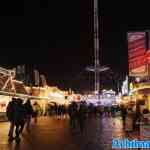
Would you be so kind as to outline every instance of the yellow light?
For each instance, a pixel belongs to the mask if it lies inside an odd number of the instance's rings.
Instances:
[[[133,90],[133,83],[131,81],[130,86],[130,90]]]
[[[148,95],[148,99],[147,104],[148,109],[150,112],[150,95]]]

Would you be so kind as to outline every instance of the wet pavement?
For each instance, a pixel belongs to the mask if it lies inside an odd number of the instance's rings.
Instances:
[[[84,133],[82,135],[77,127],[76,131],[69,128],[69,122],[68,118],[59,120],[54,117],[40,117],[37,124],[32,123],[31,130],[30,134],[24,130],[24,131],[21,138],[21,142],[18,144],[14,141],[11,143],[8,142],[8,138],[7,136],[8,132],[9,124],[8,122],[1,122],[0,125],[0,150],[111,150],[112,137],[117,138],[122,138],[126,137],[125,133],[123,131],[122,122],[121,118],[117,117],[118,118],[105,117],[101,118],[97,117],[97,118],[93,117],[93,118],[87,120],[87,126]],[[129,138],[132,139],[138,138],[138,134],[137,133],[133,133],[129,135]]]

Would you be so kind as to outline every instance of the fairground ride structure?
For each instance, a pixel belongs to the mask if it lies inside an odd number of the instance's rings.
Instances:
[[[23,82],[19,81],[15,79],[16,73],[14,70],[6,69],[2,67],[0,67],[0,95],[12,96],[24,98],[37,99],[48,99],[46,100],[50,99],[48,97],[44,97],[32,96],[28,94],[24,86]]]

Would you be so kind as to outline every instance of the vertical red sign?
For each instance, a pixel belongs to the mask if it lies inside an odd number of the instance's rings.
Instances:
[[[140,76],[140,72],[143,73],[143,71],[144,71],[146,67],[145,68],[146,64],[146,32],[129,32],[127,36],[128,40],[128,55],[129,71],[129,75],[131,75],[131,74],[136,76],[138,73]]]

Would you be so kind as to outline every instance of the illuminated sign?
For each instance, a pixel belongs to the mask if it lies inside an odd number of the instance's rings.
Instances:
[[[129,76],[135,76],[133,77],[143,76],[147,76],[148,74],[147,62],[146,47],[146,32],[129,32],[127,36],[128,40],[128,54],[129,70]]]
[[[130,76],[137,77],[143,77],[148,75],[148,65],[144,65],[140,67],[135,68],[137,69],[132,69],[129,74]]]

